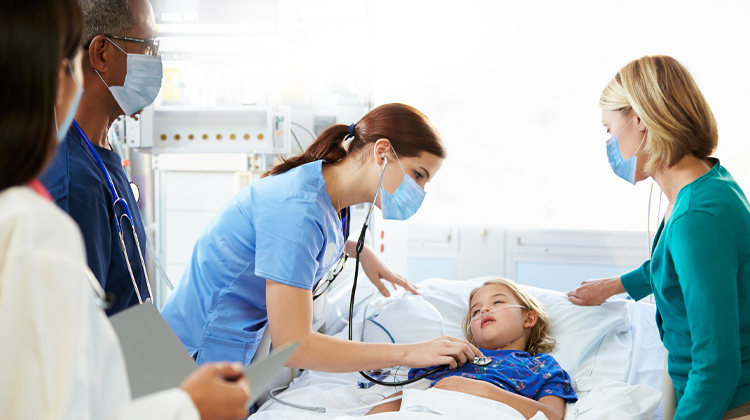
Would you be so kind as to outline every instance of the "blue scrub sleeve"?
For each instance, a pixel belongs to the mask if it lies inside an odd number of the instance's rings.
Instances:
[[[320,221],[323,217],[316,203],[298,198],[289,198],[264,211],[255,219],[256,243],[255,275],[264,278],[295,287],[311,290],[320,264],[319,260],[325,243],[324,231]]]
[[[98,197],[86,189],[76,187],[71,185],[67,198],[68,204],[67,212],[77,223],[83,236],[88,264],[93,273],[99,281],[103,288],[106,288],[109,267],[113,250],[113,239],[110,231],[109,206]]]
[[[639,267],[632,271],[625,274],[621,275],[621,282],[626,291],[631,297],[637,301],[642,299],[653,293],[650,279],[651,275],[651,270],[650,268],[651,260],[648,260]]]
[[[673,221],[671,232],[671,244],[677,244],[671,252],[685,304],[686,314],[692,342],[691,354],[692,362],[686,387],[678,405],[674,419],[720,419],[728,408],[736,390],[742,369],[741,363],[738,291],[738,256],[730,237],[722,224],[715,216],[700,212],[690,212]]]

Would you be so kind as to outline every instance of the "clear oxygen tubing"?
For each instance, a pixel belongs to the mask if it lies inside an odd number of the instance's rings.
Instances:
[[[482,317],[488,316],[494,313],[500,312],[507,309],[514,308],[518,308],[527,309],[527,308],[521,305],[510,305],[502,308],[494,309],[491,310],[483,313],[480,313],[475,316],[471,318],[467,326],[467,332],[469,332],[471,328],[471,324],[477,319],[484,318]]]
[[[337,410],[330,410],[325,407],[319,406],[308,406],[292,403],[281,399],[277,397],[277,393],[288,388],[288,386],[285,386],[273,389],[269,393],[270,397],[275,401],[294,408],[321,413],[346,413],[358,411],[387,403],[401,399],[402,395],[382,400],[375,403],[369,404],[363,406]]]

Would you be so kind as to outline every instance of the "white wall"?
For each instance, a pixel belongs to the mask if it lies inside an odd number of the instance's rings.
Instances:
[[[413,221],[417,223],[461,224],[467,222],[486,227],[537,228],[645,231],[649,182],[634,188],[611,173],[605,151],[606,132],[600,124],[599,95],[608,81],[626,62],[647,54],[669,54],[689,67],[712,106],[721,128],[718,156],[744,188],[750,188],[750,143],[746,141],[750,119],[750,0],[629,1],[391,0],[278,0],[278,35],[248,39],[237,36],[184,38],[165,36],[162,48],[168,60],[191,59],[180,51],[207,51],[217,68],[213,78],[196,84],[203,90],[220,81],[225,88],[212,92],[219,104],[241,102],[238,95],[223,97],[222,92],[247,91],[253,102],[293,105],[293,119],[310,127],[313,115],[339,115],[339,122],[348,123],[370,103],[404,102],[423,110],[439,128],[449,148],[449,157],[436,181],[430,186],[424,208]],[[345,115],[333,106],[349,105],[352,112]]]
[[[645,231],[649,181],[633,187],[616,177],[609,167],[604,146],[608,136],[602,125],[597,101],[604,86],[625,63],[646,54],[668,54],[680,60],[693,74],[712,107],[721,129],[718,156],[746,191],[750,191],[750,144],[747,140],[750,117],[750,24],[750,2],[746,1],[498,1],[428,1],[372,0],[367,3],[371,19],[371,53],[356,62],[373,68],[375,104],[405,102],[425,112],[443,134],[450,154],[436,180],[429,187],[423,208],[413,220],[417,223],[460,223],[512,227]]]
[[[311,127],[314,115],[336,115],[341,123],[354,122],[369,103],[405,102],[425,112],[441,131],[450,153],[435,181],[430,184],[423,208],[408,224],[389,226],[387,259],[397,271],[409,274],[420,267],[438,268],[435,258],[443,258],[441,270],[457,278],[488,274],[512,273],[502,259],[506,253],[501,232],[526,229],[646,231],[649,181],[633,187],[616,177],[608,166],[605,148],[606,135],[597,103],[602,88],[626,62],[647,54],[669,54],[688,66],[715,112],[720,132],[719,158],[746,190],[750,191],[750,144],[747,140],[750,110],[750,1],[615,1],[406,0],[279,0],[278,35],[248,39],[236,36],[210,37],[164,37],[165,68],[199,57],[208,63],[204,81],[198,72],[184,72],[186,91],[202,93],[196,106],[213,97],[217,105],[238,105],[245,102],[292,105],[292,119]],[[444,243],[422,249],[411,245],[424,239],[417,232],[461,227],[449,250]],[[170,251],[170,274],[180,272],[192,246]],[[656,201],[652,206],[651,230],[657,226]],[[417,258],[413,268],[407,265],[408,258]],[[300,139],[305,146],[311,140],[304,134]],[[208,206],[222,206],[225,198]],[[196,237],[198,230],[185,233]]]

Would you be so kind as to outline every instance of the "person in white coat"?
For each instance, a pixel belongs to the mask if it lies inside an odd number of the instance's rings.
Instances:
[[[227,363],[206,364],[185,380],[180,387],[132,400],[123,355],[112,325],[96,301],[94,290],[86,275],[87,263],[81,234],[75,222],[52,202],[43,186],[35,179],[52,157],[59,138],[64,138],[82,90],[81,49],[84,22],[78,4],[73,0],[4,0],[0,5],[0,78],[3,84],[0,94],[0,419],[236,419],[247,415],[244,407],[249,397],[249,385],[239,366]]]

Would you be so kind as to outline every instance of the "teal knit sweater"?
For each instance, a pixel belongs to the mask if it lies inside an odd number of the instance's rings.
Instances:
[[[637,269],[621,276],[623,286],[634,299],[639,300],[654,293],[657,309],[656,320],[664,345],[669,352],[668,369],[676,391],[678,404],[675,419],[720,419],[725,411],[750,400],[750,205],[739,185],[715,158],[712,169],[679,191],[669,218],[662,222],[653,244],[652,258]]]

